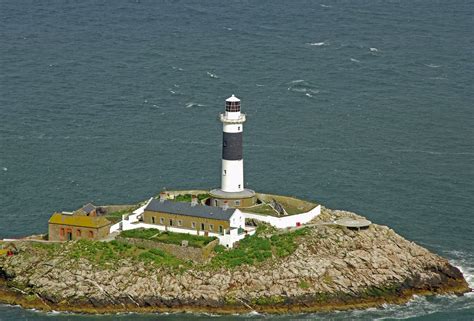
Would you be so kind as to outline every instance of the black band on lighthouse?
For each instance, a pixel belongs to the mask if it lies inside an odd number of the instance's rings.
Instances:
[[[242,132],[236,133],[231,133],[223,132],[223,141],[222,158],[226,160],[240,160],[243,158],[242,149]]]

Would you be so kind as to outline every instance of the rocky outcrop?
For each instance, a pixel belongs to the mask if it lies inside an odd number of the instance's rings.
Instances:
[[[309,233],[298,240],[298,247],[292,254],[283,258],[274,257],[255,266],[244,265],[231,269],[214,269],[210,266],[194,264],[192,268],[171,269],[125,259],[111,265],[97,266],[82,258],[75,261],[60,253],[55,253],[53,260],[37,255],[36,249],[26,244],[19,245],[19,255],[0,259],[0,300],[29,307],[94,313],[128,311],[204,311],[221,313],[242,312],[252,310],[268,312],[301,312],[374,306],[389,302],[394,303],[404,302],[414,294],[456,293],[461,294],[470,290],[460,271],[445,259],[403,238],[387,227],[373,224],[366,230],[355,231],[325,223],[344,217],[360,217],[353,213],[323,209],[322,214],[315,219]]]

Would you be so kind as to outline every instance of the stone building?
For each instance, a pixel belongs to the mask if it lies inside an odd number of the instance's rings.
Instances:
[[[245,220],[241,212],[235,208],[207,206],[199,204],[195,195],[191,202],[178,202],[167,200],[162,196],[160,199],[153,199],[144,210],[143,217],[143,223],[162,226],[171,230],[189,230],[194,231],[199,235],[228,234],[231,229],[245,229]]]
[[[100,208],[97,208],[90,203],[74,212],[57,212],[52,215],[48,222],[48,238],[52,241],[67,241],[83,239],[98,240],[105,238],[109,235],[112,222],[99,214],[101,213]]]

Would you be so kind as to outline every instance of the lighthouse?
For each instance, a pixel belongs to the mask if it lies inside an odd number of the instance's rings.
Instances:
[[[221,181],[221,189],[216,189],[211,191],[211,202],[216,206],[224,204],[233,207],[244,207],[253,205],[255,202],[255,192],[244,187],[243,147],[242,145],[243,137],[243,125],[246,120],[246,115],[241,112],[241,100],[233,95],[225,101],[225,112],[220,115],[220,120],[223,125],[222,154]]]

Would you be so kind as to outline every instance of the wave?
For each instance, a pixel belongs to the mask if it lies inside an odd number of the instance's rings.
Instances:
[[[306,81],[302,79],[297,79],[299,80],[294,80],[289,83],[289,87],[286,90],[298,93],[302,93],[306,95],[305,96],[309,97],[313,97],[313,95],[321,93],[320,92],[320,90],[316,88],[317,87],[313,85]]]
[[[437,68],[441,67],[441,65],[431,64],[423,64],[427,67],[432,68]]]
[[[474,289],[474,254],[468,254],[464,252],[456,250],[452,250],[447,252],[446,250],[447,256],[454,258],[449,260],[451,264],[457,267],[463,274],[470,288]],[[473,296],[474,292],[472,292],[467,295]]]
[[[350,61],[358,63],[360,63],[360,61],[354,58],[350,58]]]
[[[320,4],[321,7],[326,8],[330,8],[333,6],[330,5]]]
[[[199,107],[203,107],[206,105],[202,104],[201,104],[193,102],[190,102],[186,104],[185,107],[188,108]]]
[[[368,49],[372,52],[377,52],[380,50],[376,49],[378,48],[372,47]]]
[[[210,72],[206,72],[208,76],[212,78],[219,79],[219,77],[217,75]]]
[[[437,76],[439,77],[428,77],[428,79],[433,80],[446,80],[449,78],[445,77]]]
[[[327,45],[324,41],[322,42],[317,42],[311,43],[307,43],[307,45],[314,46],[322,46]]]
[[[7,167],[3,167],[2,170],[4,171],[8,171],[8,168]]]

